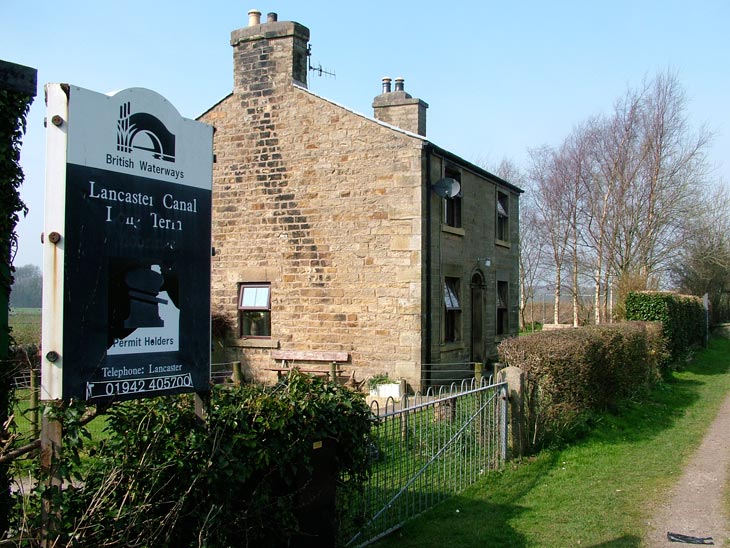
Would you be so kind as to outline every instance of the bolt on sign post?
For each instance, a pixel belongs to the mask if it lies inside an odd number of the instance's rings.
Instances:
[[[165,98],[147,89],[132,88],[107,95],[64,84],[47,84],[47,159],[44,249],[42,400],[75,400],[99,403],[209,390],[210,368],[210,306],[212,126],[183,118]]]

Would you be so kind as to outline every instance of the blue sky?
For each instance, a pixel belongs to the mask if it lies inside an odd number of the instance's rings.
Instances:
[[[708,159],[716,169],[714,177],[730,183],[730,47],[729,43],[730,3],[723,0],[697,0],[690,2],[647,0],[511,2],[467,1],[438,2],[380,1],[334,3],[323,0],[245,3],[239,0],[179,1],[129,0],[122,2],[71,0],[63,3],[41,0],[32,2],[0,1],[0,59],[38,68],[39,94],[31,109],[21,158],[27,177],[21,193],[31,212],[19,225],[20,247],[14,264],[42,263],[39,236],[43,229],[44,141],[43,83],[65,82],[101,92],[139,86],[153,89],[171,101],[183,116],[194,118],[232,90],[232,55],[229,39],[231,30],[246,26],[248,9],[279,13],[279,20],[295,20],[311,29],[312,63],[337,74],[335,78],[310,74],[309,89],[363,114],[372,115],[372,99],[380,92],[382,76],[404,77],[406,91],[428,103],[428,139],[468,160],[495,165],[505,156],[524,166],[528,148],[559,144],[572,128],[590,116],[609,112],[616,98],[661,71],[674,70],[687,95],[690,124],[695,128],[705,125],[716,134]]]

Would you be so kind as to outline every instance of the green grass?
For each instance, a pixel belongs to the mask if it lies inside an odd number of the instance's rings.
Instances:
[[[36,344],[40,345],[41,335],[41,309],[37,308],[14,308],[10,310],[9,319],[9,324],[11,328],[11,334],[14,339],[17,345]]]
[[[30,389],[19,389],[15,391],[16,403],[13,409],[15,420],[15,432],[25,439],[29,438],[32,430],[32,412],[30,404]],[[85,426],[94,440],[100,440],[106,438],[107,434],[104,430],[106,426],[106,415],[99,415]]]
[[[398,547],[441,548],[498,547],[502,548],[583,546],[612,548],[641,546],[647,520],[681,473],[683,466],[700,442],[704,433],[730,389],[730,341],[716,338],[685,371],[675,374],[640,403],[624,405],[616,415],[606,414],[596,418],[596,427],[589,436],[565,449],[545,451],[520,465],[510,464],[503,471],[491,474],[482,482],[425,514],[374,546],[379,548]]]
[[[17,402],[13,410],[15,418],[15,425],[18,432],[23,434],[31,432],[32,427],[32,411],[30,408],[30,389],[19,389],[15,391]]]

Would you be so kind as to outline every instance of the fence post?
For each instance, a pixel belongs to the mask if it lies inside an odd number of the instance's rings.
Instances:
[[[60,520],[60,509],[54,505],[54,498],[60,491],[62,483],[60,467],[60,459],[62,443],[62,423],[59,417],[63,406],[60,402],[50,402],[50,413],[44,413],[41,435],[41,452],[40,457],[42,474],[46,484],[41,500],[41,548],[51,548],[56,545],[57,528]]]
[[[493,367],[492,376],[493,382],[497,382],[497,379],[499,379],[499,372],[503,369],[505,368],[505,364],[499,362],[495,362],[493,363]]]
[[[196,392],[194,397],[195,407],[195,413],[197,418],[202,425],[207,425],[208,413],[209,409],[210,397],[210,392]]]
[[[30,416],[32,439],[39,439],[40,431],[39,419],[40,415],[39,398],[39,379],[38,370],[31,367],[30,372]]]
[[[474,375],[475,379],[476,387],[481,387],[483,374],[483,364],[480,362],[475,362],[474,367]]]
[[[507,439],[508,435],[508,388],[507,387],[501,389],[500,393],[501,407],[500,433],[501,457],[502,462],[506,461],[507,455],[507,449],[508,443]]]
[[[233,364],[233,381],[235,385],[240,386],[242,382],[242,377],[241,362],[236,360]]]
[[[502,369],[499,373],[499,380],[508,384],[507,389],[509,408],[509,445],[511,450],[510,455],[513,458],[519,458],[523,456],[525,448],[524,409],[523,403],[524,393],[524,372],[520,369],[516,367],[509,367]]]

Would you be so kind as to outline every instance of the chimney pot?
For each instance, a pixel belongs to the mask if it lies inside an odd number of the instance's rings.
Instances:
[[[259,25],[260,23],[261,16],[261,12],[257,10],[253,9],[255,10],[251,10],[248,12],[249,20],[249,27]]]
[[[426,111],[428,104],[418,98],[414,98],[404,90],[404,81],[402,77],[395,78],[395,90],[391,94],[391,79],[387,77],[383,79],[383,92],[375,97],[373,101],[374,117],[375,119],[425,137],[426,133]]]
[[[276,22],[278,21],[278,14],[274,12],[271,12],[267,14],[267,23]]]

